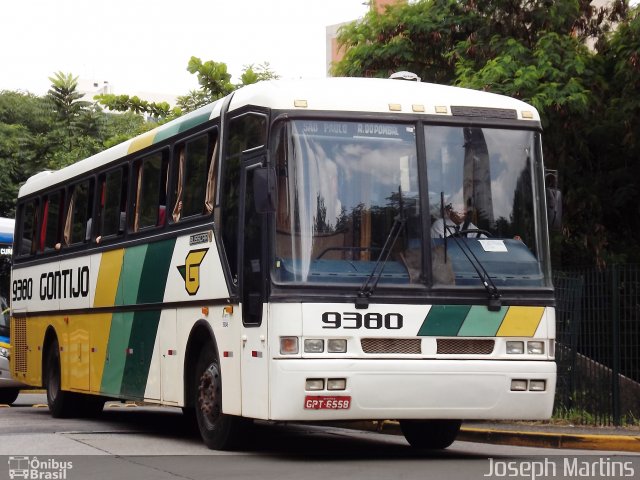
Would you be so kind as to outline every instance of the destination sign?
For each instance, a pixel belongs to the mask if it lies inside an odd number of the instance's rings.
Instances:
[[[348,138],[362,137],[391,138],[413,140],[415,129],[412,125],[384,123],[354,122],[320,121],[305,121],[295,121],[296,126],[301,129],[302,133],[308,135],[316,135],[332,137],[350,137]]]

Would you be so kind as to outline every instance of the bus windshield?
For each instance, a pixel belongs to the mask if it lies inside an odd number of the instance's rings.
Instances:
[[[542,286],[547,284],[539,253],[541,216],[534,171],[537,161],[537,133],[529,131],[452,126],[424,126],[425,149],[418,149],[416,124],[371,122],[291,120],[277,131],[275,160],[278,179],[278,201],[273,279],[280,284],[313,283],[362,285],[375,269],[377,283],[382,287],[466,286],[482,288],[479,275],[471,260],[477,259],[497,286]],[[390,237],[399,223],[401,228],[397,239]],[[419,182],[419,171],[426,173],[426,182]],[[419,151],[426,151],[426,158],[420,158]]]

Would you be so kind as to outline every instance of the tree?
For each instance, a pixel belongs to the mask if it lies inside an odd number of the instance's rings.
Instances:
[[[145,114],[149,116],[156,122],[164,122],[176,118],[183,114],[181,108],[177,107],[172,108],[167,102],[151,102],[141,99],[137,96],[106,94],[99,94],[94,97],[94,99],[112,111],[126,112],[130,112],[141,115]]]
[[[148,115],[156,122],[163,123],[208,104],[231,93],[237,88],[264,80],[277,79],[278,75],[270,69],[269,63],[265,62],[257,66],[252,65],[245,65],[241,74],[241,83],[236,85],[231,83],[231,75],[227,72],[227,64],[210,60],[203,62],[200,58],[192,56],[186,69],[191,73],[196,75],[200,88],[189,92],[177,98],[177,107],[171,108],[166,102],[156,103],[143,100],[136,96],[105,94],[97,95],[95,99],[112,111],[129,112]]]
[[[274,80],[280,78],[276,73],[272,71],[268,62],[265,62],[256,66],[253,64],[243,66],[243,71],[241,75],[241,83],[237,86],[239,87],[257,83],[261,81]]]
[[[602,263],[611,257],[611,240],[619,236],[615,226],[610,226],[608,209],[603,200],[611,189],[598,187],[608,176],[603,174],[611,165],[601,150],[613,124],[606,127],[602,113],[610,103],[608,95],[608,78],[602,53],[615,26],[628,21],[628,1],[614,0],[607,7],[595,8],[590,0],[424,0],[390,7],[382,14],[372,11],[362,20],[342,28],[337,39],[346,51],[344,58],[332,67],[334,74],[385,77],[397,70],[412,70],[425,80],[489,91],[519,98],[534,105],[540,112],[545,133],[544,151],[546,165],[558,170],[566,204],[563,235],[559,241],[563,263]],[[619,193],[632,197],[630,185],[626,185]],[[638,46],[632,42],[628,46],[629,53]],[[629,106],[638,104],[629,98]],[[596,137],[601,145],[593,144]]]
[[[0,96],[0,216],[14,217],[15,201],[19,187],[29,176],[43,169],[42,162],[48,158],[53,147],[47,140],[48,133],[57,120],[47,99],[30,94],[15,92],[1,91]]]
[[[595,175],[592,185],[598,187],[597,194],[604,204],[602,222],[604,230],[610,233],[607,238],[611,260],[631,262],[640,262],[640,253],[638,235],[640,231],[640,187],[638,183],[640,176],[640,98],[637,94],[640,90],[640,6],[636,6],[615,32],[604,40],[600,47],[607,82],[603,90],[602,108],[598,112],[598,121],[590,132],[594,154],[599,160],[599,175]]]

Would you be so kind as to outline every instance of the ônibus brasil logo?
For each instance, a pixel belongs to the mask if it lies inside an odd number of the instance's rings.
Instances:
[[[18,456],[10,456],[8,460],[9,472],[9,477],[12,479],[20,478],[34,480],[67,480],[67,471],[73,469],[73,462],[69,461],[62,461],[50,458],[43,460],[38,459],[38,457]]]

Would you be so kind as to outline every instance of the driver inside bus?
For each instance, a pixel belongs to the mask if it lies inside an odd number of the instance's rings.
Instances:
[[[444,208],[444,218],[439,218],[433,222],[431,229],[431,238],[444,238],[452,235],[467,236],[485,238],[486,236],[477,231],[478,227],[471,222],[470,210],[464,208],[464,205],[460,203],[449,203]]]

